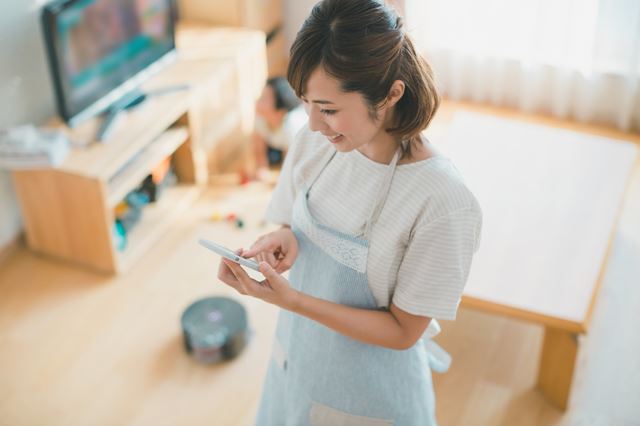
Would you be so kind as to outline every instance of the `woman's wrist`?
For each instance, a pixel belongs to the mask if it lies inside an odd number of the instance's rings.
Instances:
[[[301,301],[304,295],[304,294],[299,291],[292,288],[289,288],[290,293],[287,298],[285,305],[283,308],[290,311],[294,313],[298,313],[300,309]]]

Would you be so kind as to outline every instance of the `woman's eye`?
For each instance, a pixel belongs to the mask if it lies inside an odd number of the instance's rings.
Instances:
[[[336,113],[336,110],[332,110],[322,109],[319,111],[323,114],[328,115],[332,115]]]

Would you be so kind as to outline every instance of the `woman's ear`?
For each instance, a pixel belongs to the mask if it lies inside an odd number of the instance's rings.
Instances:
[[[401,80],[395,80],[392,85],[389,91],[387,98],[386,106],[391,107],[395,105],[402,97],[404,93],[405,87],[405,83]]]

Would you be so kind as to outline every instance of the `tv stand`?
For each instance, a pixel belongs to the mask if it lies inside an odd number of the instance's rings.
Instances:
[[[58,167],[12,171],[14,186],[20,203],[28,246],[34,251],[110,273],[129,270],[201,194],[209,178],[208,157],[225,145],[225,139],[233,141],[237,150],[239,139],[230,137],[236,129],[252,128],[255,103],[267,77],[265,36],[256,30],[211,29],[185,30],[177,60],[153,76],[140,87],[143,100],[136,108],[130,108],[142,97],[133,95],[119,104],[118,125],[112,127],[108,143],[95,143],[97,131],[103,124],[99,117],[93,117],[72,128],[58,118],[48,123],[46,127],[59,129],[74,143],[69,155]],[[123,249],[118,246],[118,234],[114,232],[117,206],[161,164],[169,158],[178,182],[163,189],[159,201],[144,206],[139,222],[127,232],[127,246]]]
[[[108,109],[105,113],[96,137],[97,141],[104,143],[108,142],[108,140],[116,123],[122,112],[137,106],[146,100],[150,97],[167,94],[171,92],[189,90],[190,84],[176,84],[150,91],[144,91],[136,89],[128,93],[112,105]]]
[[[111,134],[118,117],[124,111],[138,105],[144,101],[146,97],[142,91],[138,90],[130,92],[124,96],[118,101],[113,104],[105,113],[101,124],[97,134],[96,139],[101,142],[106,142]]]

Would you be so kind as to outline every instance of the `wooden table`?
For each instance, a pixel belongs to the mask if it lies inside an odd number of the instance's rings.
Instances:
[[[578,348],[578,335],[586,333],[600,281],[604,272],[609,248],[629,177],[637,156],[637,147],[633,143],[469,112],[458,112],[454,118],[446,139],[437,143],[444,153],[452,158],[483,208],[483,228],[481,246],[475,258],[461,306],[534,322],[546,327],[537,384],[550,401],[562,409],[567,407]]]

